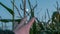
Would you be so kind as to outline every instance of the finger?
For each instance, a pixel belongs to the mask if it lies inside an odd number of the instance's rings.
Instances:
[[[26,26],[29,30],[30,28],[34,22],[35,18],[33,17],[28,23]]]
[[[19,23],[15,30],[18,30],[23,24],[24,26],[25,21],[26,23],[27,17],[26,17],[22,19],[20,23],[20,25]]]

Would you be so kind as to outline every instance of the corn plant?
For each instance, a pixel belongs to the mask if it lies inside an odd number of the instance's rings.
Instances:
[[[30,2],[30,0],[28,0],[29,5],[30,9],[30,15],[31,13],[30,20],[32,17],[36,17],[34,15],[34,10],[37,6],[37,3],[32,9],[32,6]],[[32,28],[33,30],[33,34],[37,34],[36,26],[36,22],[35,20]]]
[[[9,8],[2,3],[0,1],[0,5],[3,6],[12,16],[14,14],[13,10]]]
[[[52,17],[50,18],[49,12],[47,8],[47,14],[48,14],[48,17],[49,19],[47,23],[43,21],[43,18],[44,16],[42,18],[42,21],[38,20],[37,16],[31,29],[30,29],[30,34],[60,34],[60,31],[59,30],[60,30],[60,27],[59,27],[60,26],[60,13],[59,13],[59,6],[57,1],[57,11],[53,12]],[[0,2],[0,5],[3,6],[13,17],[12,17],[13,19],[0,19],[0,21],[7,23],[7,22],[13,22],[13,29],[14,29],[14,24],[16,24],[14,23],[14,20],[15,22],[20,22],[21,21],[21,19],[14,19],[14,7],[15,7],[19,15],[22,18],[22,16],[21,16],[19,9],[17,8],[17,6],[16,7],[15,0],[12,1],[11,2],[13,6],[13,10],[9,8],[2,3]],[[26,0],[22,0],[21,2],[22,2],[22,4],[20,4],[20,8],[24,12],[24,18],[26,16],[26,13],[27,15],[30,16],[30,19],[29,20],[33,17],[35,17],[35,14],[34,14],[35,11],[34,10],[35,10],[35,8],[37,7],[37,2],[35,6],[32,5],[31,3],[30,0],[28,0],[28,4],[29,4],[30,12],[29,13],[26,10],[27,7],[26,7]],[[46,19],[46,15],[45,15],[45,19]],[[50,21],[52,22],[49,24]],[[46,24],[45,26],[44,24]],[[46,14],[46,13],[45,13]],[[52,21],[51,20],[52,20]],[[18,23],[19,24],[19,23]],[[46,29],[46,30],[45,30]]]

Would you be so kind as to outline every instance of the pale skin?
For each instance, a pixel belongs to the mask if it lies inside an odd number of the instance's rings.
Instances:
[[[34,17],[28,22],[28,24],[25,25],[23,25],[27,18],[26,17],[24,19],[23,18],[19,25],[16,28],[13,32],[15,32],[15,34],[29,34],[29,32],[31,27],[33,25],[35,19]],[[22,25],[23,25],[23,26]]]

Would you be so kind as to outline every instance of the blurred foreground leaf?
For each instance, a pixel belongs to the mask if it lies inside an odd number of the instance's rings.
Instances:
[[[9,8],[2,3],[0,1],[0,5],[4,7],[11,15],[15,15],[14,14],[13,10]]]

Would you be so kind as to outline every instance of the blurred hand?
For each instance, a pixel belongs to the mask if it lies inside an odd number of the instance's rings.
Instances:
[[[15,30],[14,29],[15,34],[29,34],[30,28],[34,22],[35,18],[32,18],[26,25],[22,25],[26,22],[27,17],[25,17],[25,19],[24,17],[18,26],[17,26]]]

